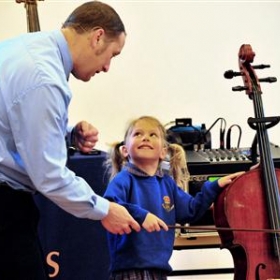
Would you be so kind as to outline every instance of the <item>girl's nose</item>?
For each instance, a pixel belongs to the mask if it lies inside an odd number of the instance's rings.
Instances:
[[[143,141],[149,141],[150,139],[149,135],[145,135],[147,134],[143,135]]]

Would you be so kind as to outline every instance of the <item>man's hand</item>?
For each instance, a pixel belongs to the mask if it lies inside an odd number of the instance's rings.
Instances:
[[[85,121],[80,121],[74,128],[74,136],[73,134],[75,147],[79,150],[85,153],[90,153],[93,148],[98,140],[98,131],[94,126],[89,123]]]
[[[110,202],[110,206],[109,211],[107,216],[101,220],[101,222],[104,228],[110,232],[114,234],[127,234],[131,233],[132,229],[133,229],[138,232],[139,232],[141,228],[139,224],[138,224],[124,207],[116,203],[112,202]]]
[[[159,231],[162,229],[164,229],[166,232],[168,229],[168,227],[163,220],[160,219],[156,216],[154,214],[148,213],[142,225],[144,229],[148,231],[148,232]]]

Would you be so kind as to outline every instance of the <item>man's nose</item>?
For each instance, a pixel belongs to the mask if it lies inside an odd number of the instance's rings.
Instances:
[[[106,64],[105,66],[104,64],[103,71],[104,72],[108,72],[110,67],[110,64]]]

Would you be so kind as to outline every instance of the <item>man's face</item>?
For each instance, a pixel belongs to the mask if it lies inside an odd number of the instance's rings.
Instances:
[[[109,39],[106,35],[103,29],[95,30],[91,37],[89,38],[89,42],[87,48],[84,53],[79,57],[78,62],[74,66],[72,73],[77,79],[84,81],[88,81],[96,74],[103,72],[108,72],[110,67],[111,61],[112,58],[120,54],[124,46],[126,37],[125,33],[122,33],[117,37],[113,39]]]

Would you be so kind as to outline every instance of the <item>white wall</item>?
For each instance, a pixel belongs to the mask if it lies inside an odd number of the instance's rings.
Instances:
[[[242,43],[250,43],[256,53],[255,64],[270,64],[272,68],[257,71],[259,78],[270,76],[280,77],[280,38],[279,34],[280,18],[280,2],[274,1],[159,1],[118,1],[105,1],[116,9],[125,23],[128,35],[126,44],[121,55],[114,59],[108,74],[101,73],[86,84],[71,77],[70,81],[74,94],[70,109],[70,121],[74,123],[82,119],[86,119],[94,124],[100,130],[100,141],[97,147],[106,151],[108,143],[122,139],[125,126],[130,119],[145,114],[150,114],[159,118],[164,124],[182,117],[191,117],[194,124],[206,123],[208,128],[219,117],[225,118],[228,125],[238,124],[244,129],[240,147],[249,147],[255,133],[247,126],[247,118],[254,116],[253,105],[244,92],[235,93],[231,91],[231,86],[242,85],[242,80],[239,76],[233,80],[224,80],[223,73],[229,69],[238,70],[238,50]],[[0,1],[0,40],[26,32],[26,22],[24,4],[17,4],[14,0]],[[41,30],[49,30],[59,27],[71,11],[84,1],[52,0],[38,1],[38,8]],[[267,116],[280,116],[279,98],[280,90],[280,82],[272,84],[262,84],[264,108]],[[269,130],[270,141],[280,144],[280,125]],[[220,122],[212,130],[213,147],[218,147],[218,133]],[[233,138],[232,145],[237,142]]]
[[[164,124],[181,117],[191,117],[194,124],[206,123],[208,128],[219,117],[225,118],[228,125],[238,124],[244,129],[240,147],[249,147],[255,133],[247,126],[247,118],[253,116],[253,105],[244,92],[234,94],[230,87],[243,84],[240,77],[233,80],[224,80],[223,73],[229,69],[238,70],[238,50],[242,43],[250,43],[256,53],[255,63],[271,64],[271,68],[257,72],[259,77],[274,76],[280,78],[280,36],[279,32],[280,20],[280,2],[274,1],[193,1],[119,1],[106,1],[116,9],[123,19],[128,33],[127,42],[122,54],[113,60],[109,73],[99,75],[86,84],[72,78],[70,81],[74,96],[70,109],[70,121],[74,123],[82,119],[87,119],[100,129],[99,149],[108,150],[105,144],[122,139],[125,126],[130,119],[145,114],[157,116]],[[11,0],[6,1],[0,0],[0,40],[26,32],[26,22],[24,5]],[[41,26],[41,30],[49,30],[59,27],[71,11],[84,1],[52,0],[38,1],[38,8]],[[267,116],[280,116],[280,82],[273,84],[262,84],[265,111]],[[270,129],[270,141],[280,145],[280,125]],[[213,147],[218,147],[219,122],[212,131]]]

